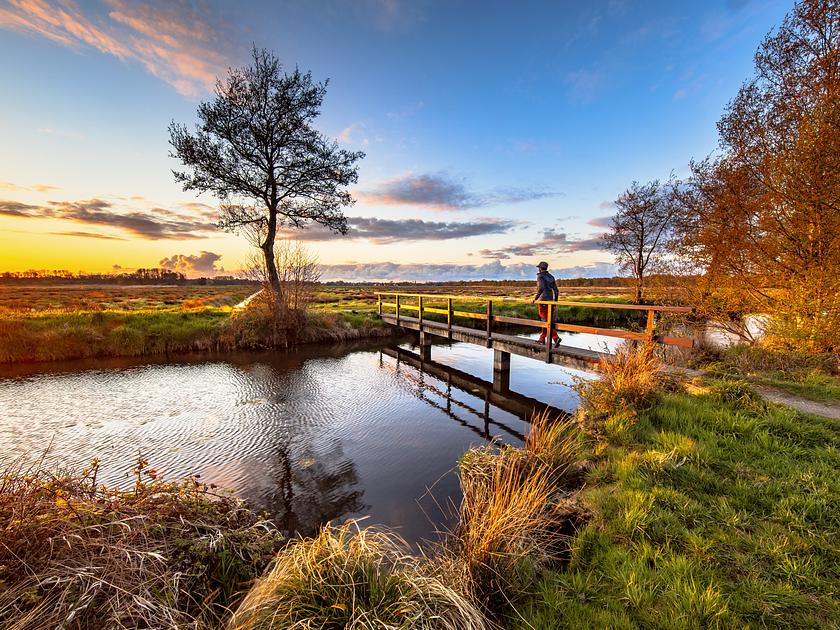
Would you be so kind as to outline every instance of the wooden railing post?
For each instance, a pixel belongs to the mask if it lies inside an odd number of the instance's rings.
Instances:
[[[453,307],[452,298],[448,296],[447,301],[447,326],[448,336],[451,341],[452,338],[452,329]]]
[[[382,314],[382,294],[378,292],[377,296],[378,300],[378,316],[381,320]]]
[[[546,329],[546,357],[545,359],[547,364],[551,362],[552,337],[553,327],[553,304],[549,303],[547,306]]]
[[[419,294],[418,299],[418,317],[420,328],[422,331],[423,319],[423,296]]]
[[[646,330],[647,342],[649,343],[653,342],[654,338],[655,322],[655,311],[651,309],[647,311],[647,321]]]
[[[399,326],[400,322],[400,294],[397,294],[395,299],[396,315],[396,325]]]
[[[486,347],[492,347],[492,333],[493,311],[493,304],[492,300],[488,300],[486,306]]]

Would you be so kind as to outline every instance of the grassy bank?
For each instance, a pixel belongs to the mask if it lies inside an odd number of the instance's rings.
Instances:
[[[146,310],[77,312],[50,311],[29,315],[14,313],[0,313],[0,363],[61,360],[82,358],[157,355],[199,351],[214,351],[287,347],[294,344],[344,340],[387,335],[390,331],[378,321],[366,316],[341,313],[312,313],[301,316],[292,324],[278,327],[258,308],[236,313],[229,306]]]
[[[810,354],[783,347],[774,347],[771,340],[762,344],[734,346],[720,352],[711,352],[696,362],[698,367],[710,373],[727,377],[742,376],[756,385],[775,388],[796,396],[817,401],[831,401],[840,402],[840,356],[833,354]]]
[[[639,627],[688,628],[831,628],[840,620],[840,550],[836,544],[840,512],[836,499],[840,490],[840,426],[827,419],[803,416],[784,408],[766,405],[740,380],[710,380],[703,394],[670,393],[639,414],[633,427],[620,430],[600,446],[593,459],[580,500],[592,519],[575,535],[569,566],[544,576],[537,597],[522,611],[518,628]]]
[[[237,500],[220,494],[193,479],[178,483],[161,482],[143,460],[136,465],[134,486],[127,490],[105,488],[97,483],[98,463],[79,473],[37,468],[5,470],[0,481],[0,627],[20,630],[110,628],[219,628],[252,580],[261,573],[284,542],[278,532]]]
[[[197,351],[221,351],[286,347],[301,343],[331,342],[389,335],[396,332],[375,318],[376,296],[372,288],[324,287],[314,294],[305,313],[293,313],[283,322],[272,321],[267,309],[257,298],[245,311],[234,307],[254,291],[254,286],[62,286],[45,286],[7,288],[0,291],[0,363],[65,360],[82,358],[163,355]],[[641,320],[632,312],[586,307],[567,306],[556,309],[558,322],[587,323],[603,326],[641,326]],[[496,314],[537,319],[536,306],[500,301],[495,306]],[[574,298],[610,302],[622,301],[620,297],[610,294],[582,295],[575,293]],[[476,302],[456,300],[454,306],[460,310],[476,310]],[[464,325],[475,324],[473,320],[458,321]],[[487,291],[499,292],[499,287],[490,287]]]

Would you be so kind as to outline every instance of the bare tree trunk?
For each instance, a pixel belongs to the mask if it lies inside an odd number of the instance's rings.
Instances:
[[[276,264],[274,248],[277,224],[277,211],[275,206],[269,212],[269,218],[267,230],[265,238],[261,246],[263,252],[269,284],[274,297],[275,307],[278,313],[283,310],[283,306],[282,293],[283,291]]]
[[[275,302],[278,307],[282,304],[282,288],[275,260],[273,242],[264,244],[261,248],[263,252],[267,277]]]

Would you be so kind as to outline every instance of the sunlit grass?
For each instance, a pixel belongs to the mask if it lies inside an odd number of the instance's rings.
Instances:
[[[218,628],[243,589],[262,571],[282,542],[281,534],[233,497],[215,495],[211,489],[193,479],[178,483],[163,482],[142,459],[134,469],[135,483],[130,489],[106,488],[97,482],[98,463],[79,473],[38,467],[5,469],[0,478],[0,627],[21,630],[48,628]]]
[[[742,385],[713,381],[704,395],[665,394],[640,411],[634,428],[621,444],[608,443],[589,470],[581,499],[590,511],[591,521],[576,534],[569,566],[545,575],[537,598],[522,609],[521,628],[643,627],[694,628],[734,628],[753,627],[816,628],[833,627],[840,615],[840,551],[836,545],[840,508],[835,499],[840,489],[840,426],[832,421],[761,403]]]
[[[410,555],[406,544],[393,534],[371,528],[361,529],[351,522],[335,527],[327,525],[313,538],[295,541],[278,554],[272,567],[249,592],[227,627],[233,630],[255,630],[329,628],[375,628],[447,630],[482,630],[487,627],[484,616],[442,576],[434,574],[436,565]]]

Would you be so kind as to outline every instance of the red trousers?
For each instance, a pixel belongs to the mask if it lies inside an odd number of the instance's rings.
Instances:
[[[547,321],[548,313],[548,305],[542,304],[538,304],[538,313],[539,317],[543,322]],[[545,342],[546,337],[547,333],[547,329],[543,328],[540,335],[539,340],[541,342]],[[556,330],[552,329],[552,336],[551,338],[553,342],[558,338],[558,334]]]

